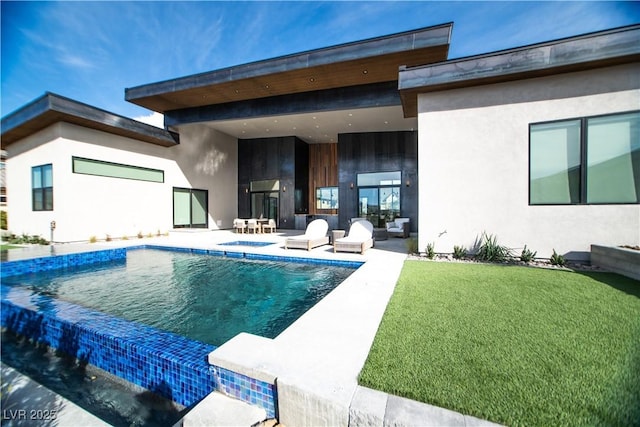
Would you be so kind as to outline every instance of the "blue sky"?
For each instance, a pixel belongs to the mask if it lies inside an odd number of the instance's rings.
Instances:
[[[341,2],[263,1],[241,2],[1,2],[1,105],[0,116],[4,116],[49,91],[122,115],[138,118],[151,112],[124,101],[124,92],[126,88],[288,54],[449,22],[454,22],[449,59],[551,40],[640,22],[640,2],[508,2],[418,1],[396,2],[381,1]]]

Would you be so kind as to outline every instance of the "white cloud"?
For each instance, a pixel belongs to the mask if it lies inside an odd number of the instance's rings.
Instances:
[[[133,119],[159,128],[164,128],[164,115],[160,113],[156,112],[152,112],[152,114],[135,117]]]

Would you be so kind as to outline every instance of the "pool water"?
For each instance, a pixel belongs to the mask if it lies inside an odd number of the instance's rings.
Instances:
[[[8,277],[2,281],[4,285],[24,287],[35,293],[46,295],[185,336],[192,339],[218,346],[242,331],[273,339],[331,291],[353,272],[353,268],[305,263],[264,261],[245,259],[232,259],[216,256],[149,249],[128,251],[126,260],[35,274]]]
[[[111,425],[126,427],[134,426],[157,427],[175,425],[185,414],[187,409],[167,399],[116,377],[94,366],[82,362],[7,331],[3,331],[1,337],[2,362],[76,404]],[[60,405],[52,402],[23,401],[24,395],[18,386],[13,389],[3,381],[1,399],[2,409],[9,409],[58,410]],[[12,425],[37,425],[35,421],[31,424],[26,421]]]

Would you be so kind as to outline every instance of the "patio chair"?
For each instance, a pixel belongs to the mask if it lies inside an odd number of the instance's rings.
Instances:
[[[339,251],[344,252],[359,252],[362,254],[369,248],[373,247],[373,230],[374,228],[372,223],[366,220],[360,220],[352,223],[347,236],[342,238],[336,239],[334,243],[334,253]]]
[[[287,238],[285,242],[285,249],[296,248],[310,250],[316,247],[324,245],[329,243],[329,238],[327,234],[328,230],[328,224],[326,220],[322,219],[317,219],[312,221],[308,224],[304,234]]]
[[[236,233],[240,233],[244,234],[246,227],[245,221],[243,219],[235,218],[233,224],[233,228],[235,229]]]
[[[274,233],[276,230],[276,223],[274,219],[270,219],[269,218],[268,223],[262,225],[262,231],[265,232],[266,232],[268,229],[270,233]]]
[[[409,218],[395,218],[395,220],[391,222],[386,222],[386,229],[389,236],[405,238],[408,238],[410,234],[410,227],[411,227]]]
[[[248,234],[251,230],[255,234],[260,232],[261,230],[261,226],[258,222],[257,219],[251,219],[247,220],[247,225],[246,223],[247,228],[247,232]]]

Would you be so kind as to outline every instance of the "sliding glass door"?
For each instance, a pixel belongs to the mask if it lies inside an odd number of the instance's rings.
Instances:
[[[401,172],[390,172],[358,174],[358,213],[359,217],[365,218],[371,222],[375,227],[385,227],[387,221],[391,221],[400,215],[400,188]]]
[[[179,188],[173,188],[173,218],[174,228],[208,228],[208,213],[207,209],[208,203],[208,190],[203,190]]]

